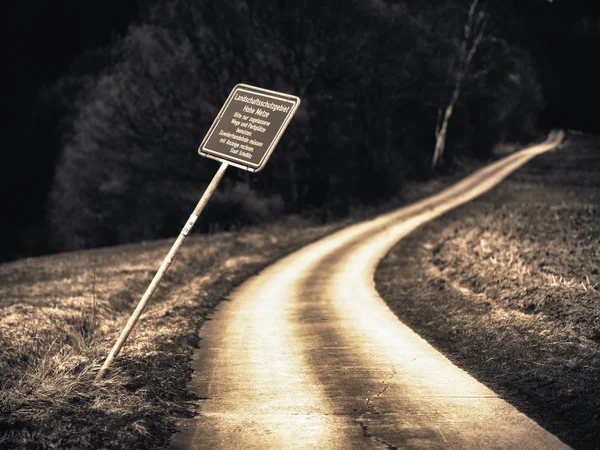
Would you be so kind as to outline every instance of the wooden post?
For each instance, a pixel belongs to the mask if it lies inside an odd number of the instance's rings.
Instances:
[[[193,227],[198,217],[205,207],[221,179],[228,165],[228,162],[223,162],[202,196],[196,207],[171,248],[137,306],[120,335],[97,375],[95,381],[101,380],[112,363],[119,353],[126,340],[133,329],[151,297],[158,286],[162,278],[167,271],[183,243],[188,234]]]

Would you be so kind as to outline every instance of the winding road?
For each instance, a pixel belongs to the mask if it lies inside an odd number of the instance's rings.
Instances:
[[[451,362],[397,319],[374,289],[373,275],[377,264],[396,242],[422,224],[484,193],[530,159],[557,146],[563,138],[562,133],[551,133],[547,141],[505,157],[436,195],[407,207],[349,227],[304,248],[269,267],[233,292],[201,330],[201,345],[195,356],[195,372],[190,389],[200,397],[198,418],[183,420],[170,449],[370,449],[374,448],[539,449],[563,449],[567,446]]]

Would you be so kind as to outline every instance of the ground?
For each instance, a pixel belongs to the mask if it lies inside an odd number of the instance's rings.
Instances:
[[[0,265],[0,441],[0,448],[20,448],[158,448],[166,444],[175,430],[177,419],[193,415],[194,411],[187,385],[191,375],[190,359],[198,343],[198,330],[213,309],[236,286],[282,256],[330,232],[344,223],[320,226],[296,219],[242,232],[191,236],[186,242],[124,347],[106,379],[94,385],[95,375],[171,245],[169,240],[31,258]]]
[[[574,448],[598,448],[600,438],[600,251],[600,138],[572,134],[559,150],[537,157],[492,191],[428,224],[400,242],[381,263],[376,274],[377,289],[398,317],[452,360]]]

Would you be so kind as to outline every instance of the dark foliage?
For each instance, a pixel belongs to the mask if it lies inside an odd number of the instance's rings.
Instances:
[[[226,174],[229,188],[215,197],[201,222],[226,227],[268,220],[286,212],[298,212],[313,208],[339,215],[345,213],[350,205],[377,203],[398,192],[405,179],[430,176],[436,121],[451,95],[465,20],[465,4],[441,2],[425,7],[406,2],[317,0],[267,2],[263,1],[204,0],[196,2],[177,0],[149,8],[144,16],[113,49],[112,62],[98,77],[82,77],[51,196],[50,216],[57,247],[63,249],[113,244],[176,234],[216,169],[215,163],[197,156],[196,148],[232,87],[240,81],[301,96],[302,105],[264,172],[255,177],[233,169]],[[491,33],[485,36],[464,83],[464,89],[449,125],[447,149],[443,163],[449,165],[458,153],[485,158],[496,143],[506,140],[529,140],[535,135],[537,117],[542,101],[535,73],[527,55]],[[68,83],[70,96],[78,84]]]

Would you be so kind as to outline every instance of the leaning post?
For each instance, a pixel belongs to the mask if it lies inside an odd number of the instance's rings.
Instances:
[[[214,192],[228,165],[226,162],[223,162],[204,193],[190,217],[178,236],[137,306],[118,338],[96,377],[96,381],[101,380],[112,363],[119,353],[126,340],[133,329],[151,297],[157,288],[161,280],[167,271],[185,240],[208,201]]]
[[[239,84],[234,87],[202,142],[198,150],[200,155],[220,161],[221,165],[165,258],[96,376],[95,382],[103,378],[122,348],[164,275],[167,271],[192,228],[211,197],[229,165],[252,172],[257,172],[263,169],[280,138],[300,104],[300,99],[295,96],[244,84]]]

